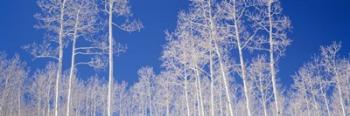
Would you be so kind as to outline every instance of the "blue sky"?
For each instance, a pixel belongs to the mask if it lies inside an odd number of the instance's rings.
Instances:
[[[350,13],[349,0],[281,0],[284,10],[284,14],[291,18],[293,28],[289,37],[293,40],[292,45],[287,48],[286,54],[281,60],[279,64],[279,76],[282,82],[287,83],[291,83],[291,77],[298,68],[315,54],[319,52],[320,45],[327,45],[334,41],[342,41],[343,47],[341,54],[346,55],[350,49]],[[131,33],[115,32],[114,36],[120,43],[127,44],[128,48],[127,52],[116,58],[116,76],[118,81],[124,80],[130,82],[137,80],[137,70],[144,65],[153,66],[159,72],[160,61],[159,58],[161,54],[162,48],[165,42],[164,30],[174,30],[176,23],[178,11],[188,8],[188,0],[131,0],[132,10],[135,16],[143,22],[145,28],[139,32]],[[34,13],[39,12],[34,0],[0,0],[0,51],[4,51],[10,56],[16,53],[20,54],[23,59],[28,62],[29,66],[35,68],[40,63],[45,61],[32,61],[29,55],[22,50],[21,46],[34,42],[38,42],[42,40],[43,30],[39,30],[32,28],[36,21],[33,17]]]

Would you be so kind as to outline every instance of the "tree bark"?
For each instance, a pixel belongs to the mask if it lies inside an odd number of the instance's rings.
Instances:
[[[107,105],[107,116],[112,116],[112,98],[113,82],[113,32],[112,28],[113,24],[113,4],[114,4],[113,0],[109,0],[109,11],[108,28],[109,36],[108,34],[109,51],[108,56],[109,54],[109,75],[108,88]]]
[[[75,71],[74,73],[75,67],[75,51],[77,38],[77,34],[79,22],[79,17],[80,11],[79,9],[76,15],[76,18],[74,28],[72,48],[71,64],[70,71],[69,80],[68,85],[69,83],[68,91],[66,109],[67,107],[66,112],[66,116],[69,116],[70,109],[71,93],[72,85],[72,81]]]
[[[268,5],[268,12],[269,28],[269,52],[270,64],[269,62],[271,76],[272,80],[273,90],[275,101],[276,115],[278,116],[280,115],[280,111],[278,98],[278,94],[276,82],[276,76],[275,67],[274,50],[273,31],[272,33],[272,29],[273,27],[272,20],[272,10],[271,12],[272,6],[272,0],[269,0]]]
[[[58,116],[58,106],[59,90],[59,83],[62,73],[63,57],[63,46],[64,48],[63,42],[64,34],[63,36],[64,32],[63,33],[64,25],[64,15],[66,0],[63,0],[61,5],[60,12],[60,21],[59,38],[58,36],[59,44],[59,52],[58,67],[56,77],[55,95],[55,116]]]

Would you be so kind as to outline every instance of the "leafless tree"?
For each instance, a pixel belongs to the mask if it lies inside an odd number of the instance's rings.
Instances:
[[[58,90],[59,86],[59,81],[62,76],[63,53],[65,45],[66,44],[64,39],[65,39],[67,35],[67,31],[65,31],[67,25],[66,25],[69,20],[68,16],[66,14],[67,4],[67,0],[38,0],[37,2],[39,9],[40,7],[41,12],[36,14],[35,16],[38,20],[38,25],[37,23],[36,27],[46,29],[47,31],[47,36],[43,43],[38,45],[39,44],[33,44],[25,47],[25,49],[28,49],[32,55],[36,58],[51,58],[57,60],[58,64],[56,80],[55,83],[56,83],[55,90],[55,116],[59,115],[58,114],[58,99],[59,94]]]
[[[249,85],[251,89],[253,100],[257,103],[253,103],[253,104],[256,114],[264,114],[264,116],[272,115],[270,113],[270,104],[272,100],[272,83],[270,77],[269,69],[265,67],[268,67],[268,61],[263,56],[259,56],[259,57],[255,59],[249,67],[248,70],[249,79],[250,85]],[[259,111],[262,110],[262,112]]]
[[[119,24],[113,23],[114,16],[121,17],[128,17],[132,16],[132,14],[128,5],[128,0],[105,0],[103,4],[105,8],[104,11],[108,16],[108,55],[109,67],[108,96],[108,101],[107,106],[108,112],[108,116],[112,116],[112,103],[113,77],[114,79],[113,72],[114,68],[113,67],[113,56],[114,54],[113,49],[114,47],[113,42],[114,44],[113,35],[113,26],[115,26],[124,31],[130,32],[139,30],[144,26],[138,21],[133,21],[125,20],[127,21],[123,24]]]
[[[257,49],[263,51],[268,52],[270,65],[269,64],[270,69],[272,84],[273,88],[274,100],[276,110],[275,114],[280,115],[282,114],[278,97],[280,93],[279,92],[277,82],[276,83],[277,78],[276,74],[277,72],[276,68],[276,64],[281,56],[284,55],[285,48],[290,44],[290,40],[287,35],[290,28],[290,23],[289,18],[285,16],[282,12],[282,8],[279,0],[257,0],[253,2],[253,8],[256,10],[248,16],[250,20],[254,22],[253,27],[263,31],[264,32],[259,32],[261,35],[258,34],[258,39],[252,44],[257,45],[252,49]],[[267,48],[263,46],[268,46]]]
[[[339,58],[338,53],[341,47],[342,46],[338,43],[336,43],[334,42],[333,44],[329,46],[321,47],[321,50],[322,64],[325,68],[326,72],[333,78],[331,79],[335,82],[336,94],[338,95],[336,95],[339,100],[338,103],[339,101],[340,108],[343,116],[345,116],[347,115],[345,102],[346,99],[344,99],[344,90],[346,87],[345,83],[347,82],[342,80],[347,80],[345,79],[349,78],[344,75],[342,75],[343,70],[347,68],[345,67],[342,68],[342,66],[346,66],[347,65],[342,65],[343,61]]]
[[[20,59],[17,55],[12,58],[8,59],[6,55],[1,53],[0,54],[0,89],[1,87],[0,94],[0,113],[4,115],[18,115],[18,116],[22,114],[21,112],[23,104],[22,101],[25,88],[24,87],[24,82],[27,76],[27,71],[25,68],[26,64],[22,61]]]

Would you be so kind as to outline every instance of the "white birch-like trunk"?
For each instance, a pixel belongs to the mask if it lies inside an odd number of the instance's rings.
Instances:
[[[274,1],[270,0],[269,0],[268,5],[268,12],[269,28],[269,50],[270,64],[269,62],[271,76],[273,88],[274,98],[275,101],[276,115],[279,116],[281,112],[280,113],[279,103],[277,87],[276,82],[276,74],[275,67],[274,50],[274,45],[273,36],[272,27],[273,29],[272,20],[272,2]]]
[[[47,115],[45,116],[50,116],[50,98],[51,84],[51,76],[49,76],[49,82],[47,94]]]
[[[212,39],[214,43],[215,48],[215,52],[218,57],[219,64],[222,78],[223,78],[224,85],[227,99],[229,108],[230,116],[233,116],[232,105],[230,95],[229,89],[227,81],[226,72],[225,73],[224,68],[223,66],[221,54],[219,50],[219,48],[216,41],[215,42],[216,33],[214,29],[215,26],[214,26],[212,14],[211,10],[213,9],[209,9],[209,21],[210,25],[209,23],[210,29],[210,39]],[[211,0],[208,0],[208,6],[211,7]]]
[[[260,72],[259,75],[259,86],[260,84],[259,89],[261,94],[261,98],[264,114],[264,116],[267,116],[267,111],[266,100],[265,93],[263,89],[263,85],[262,78],[263,77],[261,73],[263,72]]]
[[[321,93],[322,95],[326,106],[327,114],[329,116],[331,116],[328,102],[327,97],[327,96],[324,91],[322,86],[321,84],[321,89],[320,87]]]
[[[314,104],[315,110],[318,111],[318,107],[316,99],[316,95],[314,93],[312,97]],[[314,112],[317,113],[319,112]]]
[[[71,63],[69,79],[68,85],[69,84],[67,97],[66,116],[69,116],[70,108],[71,94],[72,84],[72,80],[74,75],[75,65],[75,55],[76,55],[75,53],[77,37],[77,34],[79,22],[79,18],[80,10],[78,10],[78,13],[77,11],[74,27],[73,39],[72,46],[72,50]]]
[[[195,90],[196,102],[194,102],[194,107],[196,107],[197,111],[196,113],[199,113],[194,115],[196,115],[201,116],[200,109],[200,105],[197,104],[200,104],[199,92],[198,91],[197,77],[195,77],[195,83],[194,81],[195,87],[195,88],[194,92]]]
[[[244,95],[246,100],[246,104],[247,114],[249,116],[251,116],[250,101],[249,97],[249,93],[247,85],[246,68],[244,59],[241,41],[240,35],[238,29],[239,31],[238,24],[238,20],[236,14],[237,10],[236,12],[236,0],[234,0],[234,4],[233,8],[234,14],[233,12],[234,23],[235,33],[238,50],[240,63],[240,64],[242,80],[243,80]]]
[[[343,100],[342,89],[340,85],[339,77],[337,72],[336,71],[338,70],[335,70],[336,80],[337,84],[336,82],[336,86],[338,90],[338,94],[340,101],[339,100],[340,103],[343,116],[346,116],[346,114]]]
[[[246,104],[247,114],[249,116],[251,116],[250,101],[249,97],[249,93],[247,85],[246,69],[245,62],[243,56],[242,46],[241,45],[240,38],[238,32],[238,28],[236,24],[235,23],[236,37],[237,43],[239,54],[240,63],[241,73],[242,78],[243,82],[244,94],[246,100]]]
[[[199,109],[201,113],[202,116],[206,115],[204,113],[204,107],[203,103],[202,90],[201,85],[200,76],[197,65],[195,67],[195,71],[197,78],[196,76],[197,91],[199,95],[199,99],[200,109]]]
[[[59,82],[62,75],[63,56],[63,46],[64,48],[63,41],[64,31],[63,33],[64,25],[63,26],[64,21],[64,15],[66,0],[63,0],[61,5],[60,12],[60,21],[59,38],[58,36],[59,44],[59,50],[58,67],[56,77],[55,95],[55,116],[58,116],[58,106],[59,90]]]
[[[169,98],[170,100],[169,93],[167,93],[167,97],[166,100],[167,98],[166,105],[166,112],[167,116],[170,116],[170,109],[169,104],[170,106],[170,102]],[[167,87],[167,92],[169,92],[169,83],[167,83],[166,89]]]
[[[228,83],[225,71],[224,70],[221,56],[217,43],[215,43],[216,53],[218,55],[219,63],[220,67],[221,75],[223,79],[225,90],[226,95],[228,103],[227,103],[228,105],[230,116],[233,116],[232,106],[230,94],[229,90]]]
[[[186,102],[187,116],[190,116],[191,112],[190,114],[189,102],[188,97],[187,84],[187,72],[185,71],[184,87],[185,98]]]
[[[113,24],[113,1],[111,0],[109,2],[109,9],[108,29],[108,36],[109,50],[109,54],[108,52],[109,58],[109,73],[108,88],[107,105],[107,116],[112,116],[112,98],[113,82],[113,36],[112,32],[113,32],[112,28]]]
[[[210,67],[209,65],[210,75],[211,82],[210,86],[210,90],[211,98],[210,97],[211,101],[210,99],[211,112],[211,116],[215,116],[214,103],[214,80],[213,69],[213,65],[212,52],[211,43],[210,44],[210,50],[209,55],[210,59],[209,63]],[[209,41],[211,42],[213,41]]]

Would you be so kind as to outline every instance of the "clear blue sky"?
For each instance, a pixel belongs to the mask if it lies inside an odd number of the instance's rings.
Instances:
[[[292,21],[293,28],[289,37],[293,40],[292,45],[288,47],[286,54],[280,61],[279,75],[284,83],[290,83],[290,76],[315,53],[319,52],[320,45],[325,45],[329,44],[333,41],[342,41],[343,45],[342,54],[349,54],[350,46],[350,0],[281,0],[284,10],[284,14],[290,17]],[[131,0],[131,4],[134,15],[142,21],[145,27],[141,32],[131,33],[123,33],[116,31],[114,36],[122,43],[128,45],[128,51],[115,59],[117,81],[124,80],[133,83],[137,78],[137,70],[141,67],[146,65],[153,66],[158,73],[160,62],[159,58],[165,41],[164,30],[174,30],[176,23],[178,10],[186,9],[188,4],[188,0]],[[36,21],[33,17],[34,13],[39,12],[34,0],[0,0],[0,51],[3,51],[10,55],[17,53],[34,68],[42,61],[32,61],[27,53],[24,52],[20,47],[29,43],[41,41],[44,31],[32,28]]]

